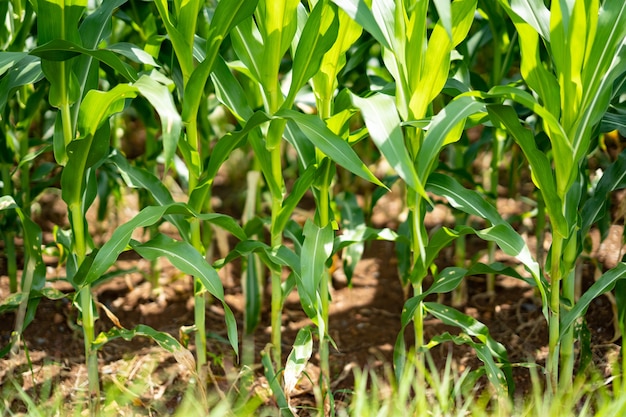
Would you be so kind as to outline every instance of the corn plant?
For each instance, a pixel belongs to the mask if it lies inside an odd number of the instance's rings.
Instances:
[[[457,233],[445,230],[433,236],[431,243],[423,223],[427,205],[431,203],[424,186],[431,176],[443,147],[458,140],[468,108],[480,109],[480,104],[469,101],[453,103],[435,116],[432,102],[440,93],[448,78],[452,51],[467,36],[477,2],[463,1],[435,3],[440,16],[429,37],[427,31],[429,2],[412,5],[404,2],[389,3],[373,1],[371,9],[362,2],[338,1],[339,5],[368,31],[383,47],[382,58],[395,83],[395,98],[384,93],[379,93],[363,98],[353,95],[352,100],[361,111],[372,140],[407,185],[407,205],[410,209],[409,226],[409,247],[412,257],[410,270],[404,280],[412,285],[414,295],[405,306],[402,319],[404,329],[413,320],[415,331],[415,350],[418,357],[425,345],[423,323],[426,310],[447,323],[459,326],[484,342],[487,354],[481,357],[493,372],[489,372],[496,387],[502,388],[507,378],[492,360],[492,356],[503,362],[508,362],[504,347],[491,339],[487,328],[469,317],[440,304],[422,302],[428,294],[449,291],[457,286],[467,270],[462,268],[449,268],[438,274],[433,285],[425,291],[422,283],[439,251],[456,237],[467,232]],[[396,347],[396,373],[402,375],[406,358],[403,333],[399,335]],[[426,127],[428,117],[432,117],[428,131],[425,135],[422,128]]]
[[[96,171],[108,158],[125,168],[124,162],[109,153],[111,116],[124,109],[126,101],[140,94],[152,104],[160,115],[166,160],[171,159],[181,131],[181,119],[169,93],[166,79],[156,71],[140,75],[114,51],[97,48],[106,38],[113,12],[126,1],[121,0],[103,5],[83,19],[88,2],[41,1],[36,4],[39,46],[29,53],[35,66],[17,65],[7,79],[10,86],[31,83],[45,76],[49,84],[48,100],[58,111],[54,129],[53,146],[55,158],[63,168],[61,179],[62,196],[68,206],[71,231],[68,239],[61,236],[59,242],[68,249],[67,279],[76,289],[75,301],[81,312],[90,393],[97,405],[99,398],[97,351],[102,344],[114,337],[128,338],[140,334],[152,337],[164,347],[180,355],[185,352],[172,337],[143,326],[134,330],[116,329],[96,337],[94,326],[98,312],[90,289],[106,277],[106,273],[129,243],[132,231],[136,228],[150,226],[165,216],[177,226],[183,237],[188,236],[188,225],[180,219],[185,216],[223,225],[242,240],[245,236],[232,219],[217,215],[201,215],[185,205],[178,209],[169,193],[157,179],[143,172],[130,169],[124,171],[128,179],[151,189],[160,207],[143,211],[135,218],[116,230],[117,235],[100,249],[94,248],[85,216],[87,210],[94,200],[97,183]],[[162,235],[158,235],[149,242],[137,246],[135,250],[151,260],[160,255],[167,257],[183,271],[198,277],[199,286],[223,302],[223,291],[217,274],[198,251],[189,253],[191,246],[185,242],[168,240]],[[114,85],[109,91],[97,91],[99,63],[105,63],[127,82]],[[41,279],[34,281],[26,275],[19,316],[24,321],[24,307],[31,297],[34,303],[39,297],[29,289],[41,290]],[[224,304],[231,345],[237,350],[236,323],[228,306]],[[30,223],[13,202],[5,208],[15,208],[25,227]],[[31,247],[38,251],[41,245],[34,243]],[[21,331],[24,323],[18,323],[16,330]],[[23,54],[16,57],[24,59]]]
[[[331,255],[334,236],[331,222],[329,190],[333,175],[331,161],[372,182],[380,183],[363,164],[348,143],[316,116],[299,113],[291,109],[299,91],[320,69],[325,55],[331,68],[323,72],[329,87],[320,87],[319,91],[329,96],[338,70],[338,58],[326,54],[333,46],[337,38],[338,22],[336,7],[328,2],[320,1],[311,5],[310,12],[297,2],[287,1],[280,4],[260,2],[253,19],[242,22],[232,33],[234,51],[245,66],[243,73],[251,79],[263,98],[265,112],[253,114],[252,109],[238,98],[237,83],[224,81],[230,75],[225,71],[218,74],[222,88],[221,99],[239,119],[248,121],[246,126],[257,127],[262,123],[270,122],[262,137],[258,129],[252,130],[248,138],[260,166],[271,195],[270,247],[280,248],[290,215],[306,191],[313,186],[318,203],[316,223],[307,222],[302,231],[303,240],[295,239],[303,257],[298,259],[294,276],[304,311],[318,325],[323,374],[328,384],[328,364],[327,335],[328,327],[328,277],[325,264]],[[282,286],[280,269],[271,268],[272,298],[271,304],[272,354],[274,366],[281,364],[281,310],[290,285]],[[282,170],[282,136],[296,149],[303,172],[289,195],[285,198],[285,185]],[[292,78],[284,96],[278,85],[280,61],[291,44],[293,63]],[[298,26],[302,33],[294,39]],[[339,53],[347,47],[339,44]]]
[[[626,10],[623,4],[579,1],[569,5],[553,2],[549,9],[533,2],[503,4],[518,30],[522,55],[522,75],[527,84],[537,95],[539,100],[518,89],[492,92],[531,108],[541,119],[541,124],[534,129],[542,129],[550,139],[554,166],[551,170],[549,159],[537,152],[531,133],[523,128],[511,108],[494,105],[488,108],[493,120],[508,129],[520,145],[532,168],[536,185],[540,188],[551,221],[552,243],[546,270],[550,278],[549,303],[550,348],[547,366],[550,384],[554,387],[559,380],[568,387],[571,382],[574,365],[574,330],[563,317],[572,317],[569,311],[575,302],[575,268],[580,249],[580,241],[596,218],[588,218],[589,212],[579,211],[584,201],[584,162],[590,150],[592,136],[607,109],[608,104],[613,94],[613,82],[623,75],[625,68],[623,62]],[[597,282],[613,281],[622,275],[623,265],[619,265],[615,270],[608,273]],[[544,68],[540,55],[541,43],[550,53],[551,65]],[[572,311],[582,311],[584,300]]]
[[[607,193],[619,186],[619,180],[612,174],[603,180],[603,187],[595,190],[589,204],[585,204],[586,183],[584,165],[591,146],[591,140],[614,94],[614,82],[623,78],[624,29],[623,24],[626,8],[618,3],[580,2],[566,5],[554,1],[549,9],[539,2],[526,1],[509,3],[501,1],[502,6],[517,28],[522,56],[521,75],[535,96],[516,86],[493,87],[489,93],[470,93],[457,97],[452,103],[465,101],[471,97],[506,99],[528,108],[541,120],[537,123],[525,122],[531,129],[525,129],[513,107],[499,104],[490,104],[485,107],[495,125],[506,129],[514,138],[527,159],[533,174],[533,181],[540,191],[550,220],[552,242],[549,257],[544,270],[531,256],[520,237],[501,220],[495,211],[474,195],[448,179],[445,188],[440,181],[431,181],[427,188],[447,197],[452,205],[466,212],[479,215],[493,224],[488,233],[478,234],[490,241],[506,232],[509,237],[499,245],[505,252],[517,256],[531,273],[543,301],[543,312],[550,326],[549,354],[547,362],[548,383],[554,391],[559,383],[566,387],[571,385],[574,365],[574,334],[572,325],[583,313],[593,298],[612,287],[617,279],[623,278],[624,264],[604,274],[577,303],[574,297],[575,267],[580,250],[580,241],[597,219]],[[535,135],[547,134],[552,151],[547,155],[539,151]],[[550,63],[544,63],[541,52],[544,46],[550,54]],[[465,115],[473,113],[470,109]]]
[[[198,125],[200,106],[206,99],[204,90],[217,57],[220,45],[230,30],[251,14],[257,3],[248,1],[221,1],[216,8],[198,56],[195,56],[196,33],[199,19],[205,7],[201,1],[183,2],[174,2],[172,11],[166,1],[154,2],[170,39],[182,80],[178,86],[182,107],[182,116],[185,127],[185,134],[182,141],[178,144],[187,170],[189,205],[196,211],[211,210],[209,203],[212,183],[220,165],[228,156],[231,149],[228,144],[224,152],[219,152],[224,147],[219,147],[217,152],[210,153],[209,138],[204,136]],[[206,289],[198,279],[195,286],[196,290],[194,301],[196,344],[199,371],[206,362],[206,336],[205,321]],[[210,229],[206,228],[203,235],[202,225],[200,219],[192,219],[188,238],[196,251],[210,255],[212,249]],[[176,145],[170,149],[168,162],[174,156]],[[212,161],[207,165],[203,162],[210,156]]]

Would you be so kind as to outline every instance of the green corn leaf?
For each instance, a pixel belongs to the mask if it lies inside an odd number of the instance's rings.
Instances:
[[[238,80],[234,77],[227,64],[222,57],[218,56],[211,74],[212,80],[216,91],[216,95],[220,102],[226,106],[240,122],[247,120],[253,115],[253,111],[246,99],[246,95]]]
[[[466,213],[475,215],[488,220],[494,226],[484,230],[475,232],[479,237],[496,242],[506,254],[518,258],[531,274],[541,294],[544,314],[547,318],[547,300],[546,288],[542,279],[539,266],[532,256],[522,237],[513,229],[511,225],[504,221],[494,207],[480,196],[477,192],[466,189],[451,177],[442,174],[432,173],[425,189],[446,198],[452,206]]]
[[[497,211],[494,206],[489,203],[477,192],[472,190],[468,190],[459,183],[453,177],[438,173],[432,173],[426,185],[426,190],[434,193],[440,196],[444,196],[453,207],[466,213],[475,215],[487,220],[492,224],[501,224],[505,222]]]
[[[310,165],[316,163],[316,150],[314,144],[309,140],[307,136],[293,120],[289,120],[285,128],[284,136],[288,143],[293,147],[297,154],[298,159],[301,165],[306,169]]]
[[[110,90],[105,92],[94,90],[90,90],[84,98],[79,115],[78,124],[78,130],[81,137],[93,136],[98,128],[104,123],[107,122],[112,115],[121,112],[124,108],[126,100],[136,97],[138,89],[129,84],[119,84]]]
[[[104,63],[114,69],[128,81],[135,81],[137,78],[137,73],[131,66],[121,60],[114,52],[104,49],[88,49],[83,47],[76,43],[62,39],[55,39],[40,46],[32,50],[30,54],[39,57],[46,62],[50,62],[61,63],[76,57],[82,54],[92,57]]]
[[[271,389],[278,406],[279,406],[281,416],[286,417],[294,417],[294,413],[292,412],[276,374],[272,364],[271,353],[272,345],[268,344],[261,352],[261,362],[263,366],[263,371],[266,378]]]
[[[172,204],[175,202],[169,191],[162,181],[160,180],[150,172],[144,169],[131,165],[128,160],[115,150],[114,150],[107,160],[107,162],[114,164],[125,182],[127,186],[147,190],[157,203],[164,206]],[[179,216],[166,216],[167,220],[171,222],[177,229],[182,237],[186,238],[190,236],[189,222],[185,221]]]
[[[257,11],[256,20],[264,45],[260,51],[262,55],[259,71],[260,81],[266,92],[269,112],[274,112],[279,108],[282,95],[279,88],[278,77],[281,62],[284,55],[288,49],[297,30],[297,9],[300,0],[260,0]]]
[[[301,302],[304,309],[312,320],[317,316],[316,311],[318,292],[323,274],[327,273],[326,262],[332,253],[334,234],[331,225],[321,228],[308,219],[304,227],[304,242],[301,252],[307,256],[302,256],[300,266],[301,274],[299,278],[298,287],[299,293],[302,297]]]
[[[556,178],[557,195],[563,197],[574,182],[576,176],[574,166],[574,151],[571,143],[561,125],[554,115],[550,113],[546,107],[540,105],[531,94],[511,86],[498,86],[489,91],[488,97],[496,97],[502,99],[510,99],[518,103],[523,105],[534,112],[543,119],[544,127],[550,139],[554,153],[559,156],[554,159]],[[505,121],[510,120],[507,117]]]
[[[129,341],[136,337],[146,337],[155,341],[160,347],[173,354],[176,361],[185,366],[187,370],[194,372],[196,368],[195,360],[191,352],[183,347],[174,337],[167,333],[158,331],[147,325],[139,324],[132,329],[114,328],[106,332],[101,332],[92,343],[92,347],[95,351],[101,349],[106,343],[119,338]]]
[[[244,145],[247,136],[251,131],[255,130],[263,124],[270,120],[268,116],[262,112],[257,112],[247,118],[246,124],[241,130],[227,134],[222,138],[218,140],[211,154],[211,157],[206,169],[206,178],[212,181],[215,177],[220,167],[228,158],[231,154],[233,150]]]
[[[540,190],[551,217],[553,229],[563,237],[568,235],[569,229],[567,222],[562,211],[563,203],[557,193],[555,179],[551,169],[551,165],[545,154],[538,149],[534,138],[531,132],[521,126],[517,115],[513,108],[509,106],[495,105],[489,105],[487,108],[491,118],[496,123],[503,125],[512,134],[516,141],[522,149],[532,168],[532,178],[534,183]]]
[[[198,17],[192,15],[194,22],[190,24],[190,22],[180,22],[180,29],[176,21],[178,16],[172,14],[169,10],[167,0],[155,0],[154,3],[165,27],[181,69],[185,84],[193,70],[193,34],[195,30],[195,20]],[[198,6],[198,0],[191,2],[187,2],[191,7]],[[180,31],[186,29],[191,32],[185,34]]]
[[[503,0],[498,1],[514,23],[518,33],[522,59],[520,71],[525,81],[539,96],[550,114],[556,115],[560,114],[560,87],[554,74],[545,67],[541,60],[540,34],[544,39],[549,40],[549,13],[540,0],[535,8],[535,0],[519,0],[511,2],[515,7],[515,11]],[[528,14],[537,14],[537,28],[540,23],[545,27],[539,32],[526,20],[522,16],[529,20],[533,20],[523,10],[529,8],[533,9]],[[546,10],[542,12],[542,8]]]
[[[439,158],[442,147],[449,142],[448,134],[460,125],[464,123],[466,118],[474,114],[484,112],[484,104],[481,103],[468,96],[461,96],[451,102],[432,119],[430,127],[425,137],[424,142],[418,152],[416,165],[417,167],[417,176],[424,181],[434,168]]]
[[[430,36],[424,58],[424,67],[421,72],[414,72],[420,79],[411,79],[408,84],[413,86],[409,104],[413,117],[421,118],[426,115],[428,105],[440,93],[448,78],[451,59],[449,53],[466,37],[472,23],[477,0],[456,0],[451,4],[452,22],[451,36],[447,33],[441,21],[434,28]],[[415,49],[421,46],[415,44]]]
[[[271,258],[272,249],[266,244],[257,240],[246,240],[238,243],[229,253],[226,258],[219,260],[214,263],[214,267],[218,269],[222,268],[226,264],[232,262],[232,261],[241,257],[246,257],[252,254],[257,254],[266,266],[273,271],[280,271],[281,266],[287,266],[280,262],[275,262],[273,258]]]
[[[116,54],[123,56],[132,61],[138,64],[141,64],[152,67],[159,68],[161,65],[155,61],[154,57],[144,50],[140,48],[136,45],[131,43],[125,42],[119,42],[108,46],[106,50],[114,52]]]
[[[12,68],[20,61],[29,54],[25,52],[0,52],[0,76]]]
[[[448,0],[433,0],[437,13],[439,17],[439,22],[445,30],[451,40],[453,36],[452,30],[453,26],[451,2]]]
[[[603,173],[595,188],[594,192],[591,198],[586,201],[581,211],[582,218],[581,235],[586,236],[591,226],[603,217],[606,213],[607,203],[609,200],[609,193],[616,190],[626,187],[626,152],[621,152],[615,162],[610,165]]]
[[[479,339],[489,350],[494,357],[500,361],[506,363],[508,362],[508,356],[503,345],[493,339],[490,334],[489,329],[482,323],[473,318],[466,315],[448,306],[432,302],[426,302],[422,304],[428,312],[446,324],[459,328],[464,332]],[[503,379],[501,383],[507,383]]]
[[[141,244],[131,243],[131,246],[143,257],[150,260],[155,260],[159,257],[164,256],[177,268],[185,273],[193,276],[198,279],[207,290],[222,303],[224,310],[228,336],[231,345],[236,354],[238,354],[238,338],[236,322],[235,318],[230,308],[224,300],[224,292],[222,284],[217,273],[206,260],[204,256],[199,252],[189,243],[172,239],[162,234],[160,234],[148,242]]]
[[[549,42],[550,40],[550,12],[542,0],[510,0],[510,8],[536,31],[545,40]],[[501,0],[499,1],[502,3],[505,1]]]
[[[154,77],[146,76],[141,76],[133,85],[142,96],[145,97],[156,110],[159,115],[161,122],[161,130],[164,152],[164,164],[166,168],[170,165],[176,151],[179,139],[182,129],[182,120],[177,110],[172,97],[167,86],[156,81]]]
[[[82,44],[85,48],[95,49],[103,38],[107,38],[111,32],[111,17],[118,8],[125,4],[129,0],[108,0],[110,1],[103,2],[91,13],[85,17],[79,28],[80,37]],[[82,67],[77,70],[82,70]]]
[[[284,109],[277,112],[276,116],[291,120],[296,123],[310,141],[327,156],[335,162],[353,173],[379,186],[384,186],[371,172],[359,158],[356,153],[345,140],[338,136],[328,129],[324,122],[314,115],[307,115],[288,109]]]
[[[364,0],[332,0],[336,4],[365,30],[371,34],[383,47],[390,48],[391,46],[387,38],[384,34],[381,28],[377,22],[371,9],[367,5]]]
[[[92,50],[97,49],[100,42],[110,36],[112,23],[111,18],[116,9],[123,5],[128,0],[113,0],[104,2],[84,19],[80,25],[79,32],[83,47]],[[82,98],[87,90],[98,88],[98,69],[92,65],[93,58],[86,54],[81,54],[77,59],[73,69],[76,75],[78,83],[81,90],[80,97]],[[80,107],[74,105],[72,118],[75,118]],[[128,81],[134,80],[138,77],[132,68],[128,66],[128,70],[135,76]],[[135,46],[136,50],[141,49]],[[119,51],[111,50],[116,53]]]
[[[261,74],[262,60],[261,51],[263,51],[263,41],[259,32],[252,18],[248,18],[235,27],[231,33],[231,39],[233,48],[238,58],[242,61],[249,73],[252,79],[258,83],[261,83]]]
[[[282,107],[285,108],[290,108],[294,101],[297,93],[306,82],[318,72],[325,54],[335,43],[337,39],[339,22],[335,8],[323,1],[319,1],[315,6],[308,17],[294,55],[292,69],[292,78],[288,95]]]
[[[22,86],[33,84],[41,80],[44,75],[42,71],[40,60],[34,56],[26,55],[16,61],[11,60],[5,63],[12,66],[8,69],[8,73],[0,80],[0,113],[3,113],[9,99],[14,93],[16,89]],[[0,56],[2,56],[6,53],[1,53]]]
[[[362,32],[361,26],[349,17],[342,9],[338,9],[338,14],[339,26],[336,40],[332,47],[323,56],[319,71],[313,78],[313,89],[316,96],[321,103],[329,103],[333,98],[337,85],[337,77],[346,63],[346,51],[355,44]],[[319,104],[320,107],[326,104]]]
[[[258,258],[251,254],[246,257],[245,262],[245,272],[242,277],[242,291],[245,296],[244,333],[248,335],[252,335],[260,323],[261,315],[263,292],[263,279],[264,281],[263,271],[258,268],[257,261]]]
[[[433,294],[446,293],[451,291],[458,287],[464,277],[466,276],[467,270],[463,268],[454,267],[450,267],[444,269],[437,277],[429,289],[417,296],[412,297],[406,301],[403,307],[401,318],[401,323],[403,328],[407,326],[413,319],[418,308],[420,308],[424,300],[428,295]]]
[[[312,354],[313,344],[312,334],[309,327],[304,327],[298,331],[292,350],[289,354],[283,375],[284,383],[284,390],[287,394],[291,393],[294,389]]]
[[[284,200],[281,208],[272,225],[273,233],[279,232],[284,230],[295,208],[305,194],[313,184],[320,171],[324,172],[315,165],[310,165],[298,178],[294,184],[290,193]]]
[[[447,332],[433,337],[426,347],[430,349],[444,342],[452,342],[458,345],[467,345],[472,347],[476,353],[479,359],[483,362],[485,369],[485,373],[489,380],[500,395],[512,394],[514,391],[514,383],[510,369],[510,364],[508,361],[504,363],[504,368],[507,372],[505,373],[501,367],[495,362],[492,354],[488,347],[482,343],[477,343],[470,337],[464,334],[454,336]]]
[[[37,15],[46,17],[37,19],[37,35],[39,44],[43,45],[51,41],[62,40],[80,44],[81,40],[78,28],[78,23],[87,6],[87,0],[37,0]],[[42,66],[43,71],[50,83],[49,100],[51,105],[58,108],[65,107],[76,101],[80,95],[80,88],[76,76],[72,71],[73,62],[67,61],[56,62],[43,59]]]
[[[77,285],[89,285],[101,276],[113,265],[120,253],[126,249],[130,241],[132,234],[136,229],[150,226],[156,223],[166,215],[180,215],[197,218],[203,221],[207,221],[223,228],[242,240],[247,240],[246,235],[233,219],[228,216],[216,213],[198,214],[182,203],[175,203],[162,206],[149,206],[144,208],[133,218],[116,229],[109,240],[101,247],[94,259],[93,265],[86,274],[83,282],[77,282]]]
[[[342,242],[350,241],[354,242],[343,250],[341,256],[342,258],[343,270],[347,278],[348,285],[350,285],[354,271],[363,254],[364,248],[366,226],[364,213],[358,203],[355,194],[348,192],[344,192],[336,196],[335,200],[341,214],[341,220],[340,227],[342,232],[341,239]]]
[[[580,298],[571,310],[564,314],[560,323],[560,337],[563,337],[570,327],[576,320],[584,316],[584,315],[592,301],[601,295],[613,289],[617,281],[626,278],[626,263],[620,262],[616,267],[603,274]]]
[[[584,109],[576,123],[574,137],[579,139],[574,145],[574,154],[576,158],[582,158],[586,156],[590,142],[592,133],[598,122],[600,122],[605,114],[610,102],[614,84],[626,71],[626,44],[622,43],[615,55],[610,67],[602,74],[601,79],[597,84],[597,90],[589,94],[583,93],[583,104],[580,106]]]
[[[89,173],[90,168],[101,163],[107,155],[109,150],[110,132],[110,125],[104,124],[91,135],[84,138],[72,141],[67,147],[68,160],[61,177],[62,198],[69,206],[81,204],[83,215],[94,200],[87,198],[88,186],[89,174],[94,174],[94,172]]]
[[[182,115],[184,120],[188,122],[197,116],[198,111],[205,90],[205,86],[215,62],[220,47],[222,42],[233,27],[240,23],[245,19],[251,16],[255,9],[257,1],[243,0],[222,0],[218,4],[211,22],[206,48],[206,58],[193,70],[185,87]]]
[[[403,137],[400,119],[396,110],[395,101],[392,97],[382,94],[377,94],[365,99],[351,94],[353,103],[360,110],[367,127],[371,139],[393,168],[409,187],[421,195],[426,197],[423,185],[416,171],[410,156]]]
[[[32,291],[41,291],[45,285],[46,279],[46,271],[42,256],[42,232],[40,227],[17,204],[12,196],[5,195],[0,198],[0,214],[7,210],[14,210],[17,214],[22,224],[24,244],[24,265],[22,270],[21,283],[21,294],[23,294],[23,298],[19,300],[18,312],[16,313],[15,328],[17,335],[11,338],[11,343],[4,349],[2,353],[6,350],[6,354],[10,350],[28,325],[34,320],[36,309],[40,300],[36,293],[32,294]]]

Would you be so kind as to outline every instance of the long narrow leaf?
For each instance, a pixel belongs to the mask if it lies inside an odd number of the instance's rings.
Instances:
[[[200,253],[189,243],[172,239],[162,234],[158,234],[155,238],[143,244],[131,243],[131,246],[143,257],[150,260],[155,260],[162,256],[166,257],[175,267],[185,273],[196,277],[209,292],[221,302],[224,308],[228,337],[231,345],[235,352],[238,353],[238,339],[236,321],[231,310],[224,300],[224,289],[217,273]]]

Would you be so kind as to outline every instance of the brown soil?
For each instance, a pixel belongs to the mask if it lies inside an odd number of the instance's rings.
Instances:
[[[330,318],[330,333],[338,349],[331,349],[332,387],[340,403],[352,386],[354,367],[381,370],[392,361],[393,347],[400,328],[400,318],[405,296],[398,277],[393,244],[388,242],[369,243],[349,287],[339,264],[334,274]],[[55,301],[41,300],[35,320],[24,333],[24,347],[18,355],[0,360],[0,381],[4,391],[13,384],[23,387],[35,401],[50,398],[51,385],[67,404],[80,401],[80,393],[87,390],[82,333],[76,323],[76,311],[69,298]],[[167,415],[180,404],[191,376],[190,370],[152,342],[141,337],[129,342],[118,340],[108,343],[99,353],[102,382],[105,388],[137,392],[130,395],[133,413],[148,415]],[[178,337],[181,326],[193,325],[192,284],[190,278],[182,275],[165,262],[160,263],[160,292],[155,292],[145,278],[151,265],[132,254],[125,254],[118,267],[123,268],[137,267],[140,271],[116,278],[94,289],[98,300],[112,312],[126,329],[142,323]],[[543,364],[547,350],[547,330],[537,295],[525,282],[505,277],[498,277],[494,296],[487,295],[485,277],[478,276],[467,279],[467,301],[458,309],[486,324],[495,339],[504,344],[513,363],[528,362]],[[212,373],[218,388],[226,390],[236,385],[234,359],[229,347],[222,339],[226,336],[221,305],[213,303],[206,309],[207,329],[211,334],[209,345]],[[607,353],[616,350],[621,342],[613,327],[614,314],[609,298],[602,296],[593,302],[587,314],[595,363],[606,373]],[[38,220],[45,232],[45,241],[50,242],[52,225],[64,225],[65,207],[57,195],[47,195],[40,199]],[[287,355],[298,330],[309,323],[295,296],[289,296],[284,311],[283,353]],[[471,348],[446,344],[432,350],[436,365],[441,365],[451,353],[459,372],[468,367],[477,368],[480,364]],[[242,308],[241,284],[234,267],[224,269],[222,275],[227,301],[236,314],[241,330]],[[399,213],[397,200],[386,198],[378,205],[373,217],[377,227],[395,223]],[[293,394],[295,404],[302,407],[314,404],[311,382],[304,378]],[[269,309],[266,305],[262,324],[255,333],[256,354],[269,342]],[[522,366],[513,368],[518,394],[523,395],[530,387],[529,370]],[[0,323],[0,339],[5,346],[14,327],[14,313],[5,313]],[[49,284],[68,292],[72,289],[55,278],[64,272],[56,269],[56,259],[50,258],[48,268]],[[426,317],[426,338],[447,331],[456,332],[431,317]],[[427,218],[429,227],[454,220],[445,209],[438,209]],[[9,296],[5,265],[0,263],[0,301]],[[498,207],[503,213],[519,211],[516,201],[502,199]],[[440,268],[454,264],[453,252],[447,249],[437,261]],[[468,256],[480,255],[484,248],[483,241],[469,240],[467,246],[473,251]],[[583,290],[593,283],[594,268],[585,264]],[[98,331],[106,331],[114,325],[101,310]],[[96,239],[105,240],[111,229],[106,223],[91,232],[101,233]],[[258,393],[268,390],[259,368],[255,385]],[[4,404],[14,411],[25,411],[24,405],[16,395],[12,404]],[[316,380],[318,358],[314,357],[306,371]],[[605,245],[598,249],[605,258],[620,250]],[[511,261],[498,252],[498,260]],[[412,330],[407,328],[407,339],[410,343]],[[451,298],[447,294],[442,301],[449,304]],[[193,352],[193,337],[189,347]]]

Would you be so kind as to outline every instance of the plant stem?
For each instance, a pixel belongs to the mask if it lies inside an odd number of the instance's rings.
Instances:
[[[320,332],[320,363],[322,398],[326,398],[330,383],[329,346],[328,334],[329,330],[329,302],[330,296],[329,292],[330,282],[330,276],[329,271],[325,268],[320,285],[320,293],[323,324],[323,331]],[[321,229],[325,227],[330,223],[330,187],[332,179],[332,164],[326,164],[326,168],[323,174],[323,179],[320,186],[319,203],[317,209]],[[322,153],[318,151],[317,159],[319,165],[325,157]]]
[[[282,172],[281,145],[282,136],[286,125],[286,121],[277,119],[271,122],[266,135],[266,143],[269,147],[271,176],[267,181],[273,184],[270,188],[272,196],[270,236],[271,247],[276,248],[282,244],[282,230],[276,230],[276,226],[277,217],[282,209],[284,188]],[[273,347],[273,361],[276,368],[280,369],[282,362],[282,316],[283,296],[281,271],[272,270],[270,278],[271,280],[271,339]]]
[[[576,271],[575,267],[578,253],[577,248],[577,238],[575,234],[572,234],[564,250],[563,262],[562,267],[564,266],[567,273],[563,275],[562,295],[569,306],[565,309],[570,309],[574,305],[576,288]],[[574,344],[575,340],[574,335],[574,329],[572,325],[562,337],[560,343],[560,363],[561,369],[559,377],[561,386],[567,390],[572,386],[574,369]]]
[[[423,223],[424,215],[422,212],[423,204],[422,197],[413,190],[409,190],[409,199],[412,193],[416,202],[412,212],[412,236],[411,240],[413,256],[413,269],[417,268],[418,263],[425,263],[425,258],[424,249],[426,242],[425,230],[423,230]],[[424,311],[422,302],[420,302],[416,309],[413,319],[415,340],[414,344],[415,354],[415,365],[420,369],[425,369],[425,356],[421,353],[421,349],[424,345]],[[420,296],[423,291],[422,283],[424,276],[412,277],[413,291],[413,296]],[[424,375],[421,371],[416,375],[418,389],[425,389],[426,384]]]
[[[560,348],[559,344],[560,322],[560,283],[561,279],[560,270],[563,246],[563,238],[557,234],[553,234],[550,280],[550,300],[549,323],[549,351],[547,360],[548,382],[550,388],[552,392],[556,392],[559,375],[559,352]]]
[[[16,231],[8,230],[2,233],[2,236],[5,243],[5,255],[7,262],[7,274],[9,278],[9,286],[10,293],[14,293],[18,291],[17,274],[16,249],[14,240]],[[4,187],[3,191],[4,195],[13,195],[14,191],[13,184],[9,167],[7,164],[2,164],[2,180]]]
[[[197,363],[197,370],[201,380],[201,389],[203,389],[206,381],[205,374],[202,370],[203,366],[207,363],[206,340],[206,322],[205,318],[206,300],[206,294],[198,278],[194,276],[194,322],[196,327],[195,340]],[[190,238],[192,246],[201,254],[205,251],[202,239],[202,233],[200,221],[196,219],[192,219],[190,226]],[[188,143],[192,146],[193,150],[192,155],[198,155],[200,143],[200,139],[198,133],[197,118],[192,118],[189,122],[186,130]],[[198,174],[196,167],[199,161],[186,161],[189,173],[189,197],[198,185]],[[204,207],[192,207],[195,211],[200,211]]]

